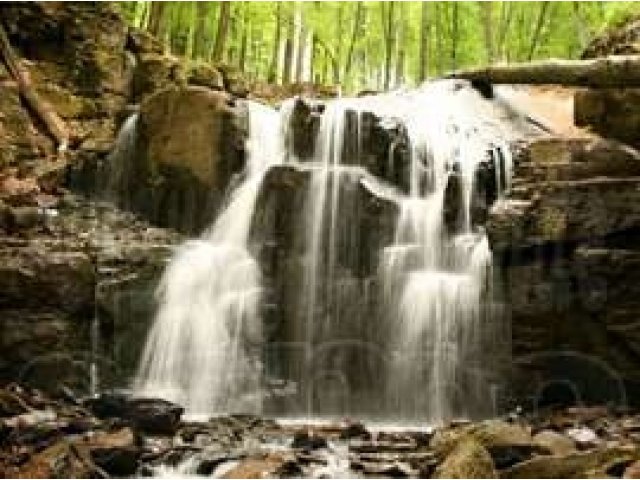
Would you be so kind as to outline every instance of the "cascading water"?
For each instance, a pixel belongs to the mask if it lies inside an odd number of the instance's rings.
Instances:
[[[249,136],[247,144],[248,155],[242,182],[231,194],[228,203],[213,225],[200,239],[189,241],[180,247],[165,272],[158,288],[159,310],[144,351],[134,389],[140,394],[158,395],[184,405],[188,415],[199,415],[236,410],[256,412],[260,411],[261,369],[260,359],[261,333],[259,310],[261,291],[261,278],[259,266],[248,250],[249,233],[256,200],[263,178],[270,165],[280,160],[279,129],[278,117],[273,110],[256,103],[249,102]]]
[[[435,82],[413,100],[414,107],[405,119],[411,144],[410,193],[402,199],[394,245],[384,250],[381,271],[387,294],[387,311],[399,325],[391,339],[392,359],[388,375],[390,391],[394,392],[393,404],[404,420],[427,418],[434,421],[460,416],[486,415],[491,413],[486,388],[496,369],[496,352],[487,355],[485,337],[496,337],[492,319],[483,314],[483,299],[489,299],[488,291],[491,257],[488,242],[482,228],[473,228],[471,220],[471,200],[475,173],[495,144],[507,140],[502,133],[481,124],[484,119],[469,109],[468,92],[451,90],[451,84]],[[453,208],[456,222],[453,227],[446,225],[446,207]],[[446,197],[452,183],[458,187],[452,197]],[[500,151],[508,151],[508,145],[501,145]],[[453,199],[453,206],[445,205]]]
[[[499,330],[501,319],[490,310],[491,258],[487,237],[473,211],[479,172],[491,159],[498,193],[510,185],[509,119],[501,118],[475,90],[451,81],[433,82],[418,90],[327,102],[321,117],[312,158],[301,159],[292,150],[292,131],[288,129],[293,103],[287,101],[279,113],[251,103],[247,167],[242,180],[208,233],[179,247],[158,288],[159,310],[145,349],[136,386],[138,393],[164,396],[185,405],[189,414],[237,411],[260,412],[266,376],[296,385],[298,410],[267,409],[267,413],[321,417],[350,415],[397,423],[491,414],[491,389],[498,384],[500,353],[510,350]],[[279,260],[285,268],[302,269],[301,282],[273,290],[274,302],[296,304],[280,306],[280,321],[288,324],[289,342],[304,347],[304,354],[265,359],[260,312],[264,288],[260,266],[248,249],[257,198],[268,169],[284,161],[309,175],[305,206],[295,215],[302,231],[303,252],[299,268],[296,259]],[[369,114],[399,125],[408,140],[408,174],[394,162],[401,143],[392,144],[380,170],[387,175],[374,177],[364,151],[366,123]],[[379,213],[380,204],[393,204],[398,216],[386,243],[369,241],[360,223],[363,208],[358,202],[363,189],[376,199],[372,208]],[[379,226],[368,217],[368,226]],[[372,249],[373,265],[367,258]]]

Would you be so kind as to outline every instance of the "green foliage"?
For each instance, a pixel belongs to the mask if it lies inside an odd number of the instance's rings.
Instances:
[[[340,84],[347,90],[393,87],[417,83],[425,76],[437,76],[453,69],[498,62],[510,62],[552,57],[577,58],[590,39],[608,26],[640,12],[640,5],[635,2],[472,2],[364,2],[330,1],[295,2],[231,2],[225,29],[221,2],[176,2],[120,2],[124,17],[133,25],[149,30],[164,42],[167,52],[192,59],[213,61],[216,43],[222,41],[222,62],[241,68],[249,78],[263,81],[275,79],[283,83],[305,81]]]

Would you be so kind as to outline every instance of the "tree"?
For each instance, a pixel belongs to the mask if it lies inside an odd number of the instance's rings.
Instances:
[[[148,19],[147,29],[150,33],[158,38],[163,38],[162,32],[163,34],[164,25],[166,17],[168,3],[164,2],[160,2],[156,1],[151,3]]]
[[[394,43],[393,31],[394,15],[394,6],[395,2],[391,1],[389,2],[383,2],[381,12],[384,37],[385,56],[384,61],[384,81],[383,86],[385,90],[389,89],[391,77],[392,56]]]
[[[212,55],[212,59],[217,62],[221,61],[223,58],[227,38],[230,16],[230,10],[231,2],[222,1],[218,3],[220,5],[218,21],[218,26]]]
[[[427,78],[429,67],[429,49],[430,29],[431,23],[429,20],[429,8],[428,10],[429,2],[421,2],[421,23],[420,21],[421,28],[419,54],[418,80],[422,82]]]
[[[343,73],[342,78],[346,79],[349,78],[353,61],[353,54],[356,42],[361,29],[361,25],[363,13],[363,2],[357,2],[354,17],[351,38],[347,50],[344,70]]]
[[[274,30],[274,39],[272,45],[272,50],[268,73],[267,77],[267,81],[271,83],[276,83],[278,78],[279,57],[282,31],[282,2],[276,2],[276,9],[275,16],[276,20]]]
[[[486,63],[489,64],[493,63],[494,57],[493,35],[492,28],[493,23],[492,18],[492,8],[493,2],[489,1],[481,1],[479,4],[481,12],[486,53]]]
[[[541,33],[543,29],[549,7],[549,3],[550,2],[546,1],[541,2],[539,14],[537,20],[536,25],[531,41],[528,56],[528,60],[532,60],[537,46],[540,40]]]

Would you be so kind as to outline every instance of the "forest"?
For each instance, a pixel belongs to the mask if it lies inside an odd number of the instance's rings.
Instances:
[[[416,84],[428,78],[461,68],[505,62],[513,62],[547,58],[577,58],[593,37],[638,11],[636,2],[519,2],[499,1],[361,2],[321,1],[303,2],[142,2],[120,3],[128,22],[161,39],[167,53],[193,60],[228,64],[236,67],[252,80],[283,84],[305,82],[340,85],[346,91],[365,89],[386,89]]]

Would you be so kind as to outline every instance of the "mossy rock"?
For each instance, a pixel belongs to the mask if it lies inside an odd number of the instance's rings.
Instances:
[[[640,458],[640,449],[635,446],[624,447],[619,445],[618,447],[599,449],[588,451],[571,453],[567,455],[538,456],[507,469],[501,473],[502,478],[602,478],[614,476],[617,471],[624,471],[627,465]]]
[[[497,474],[491,457],[486,449],[475,439],[469,437],[458,444],[446,458],[443,463],[438,466],[433,477],[434,478],[469,479],[480,478],[497,478]]]

